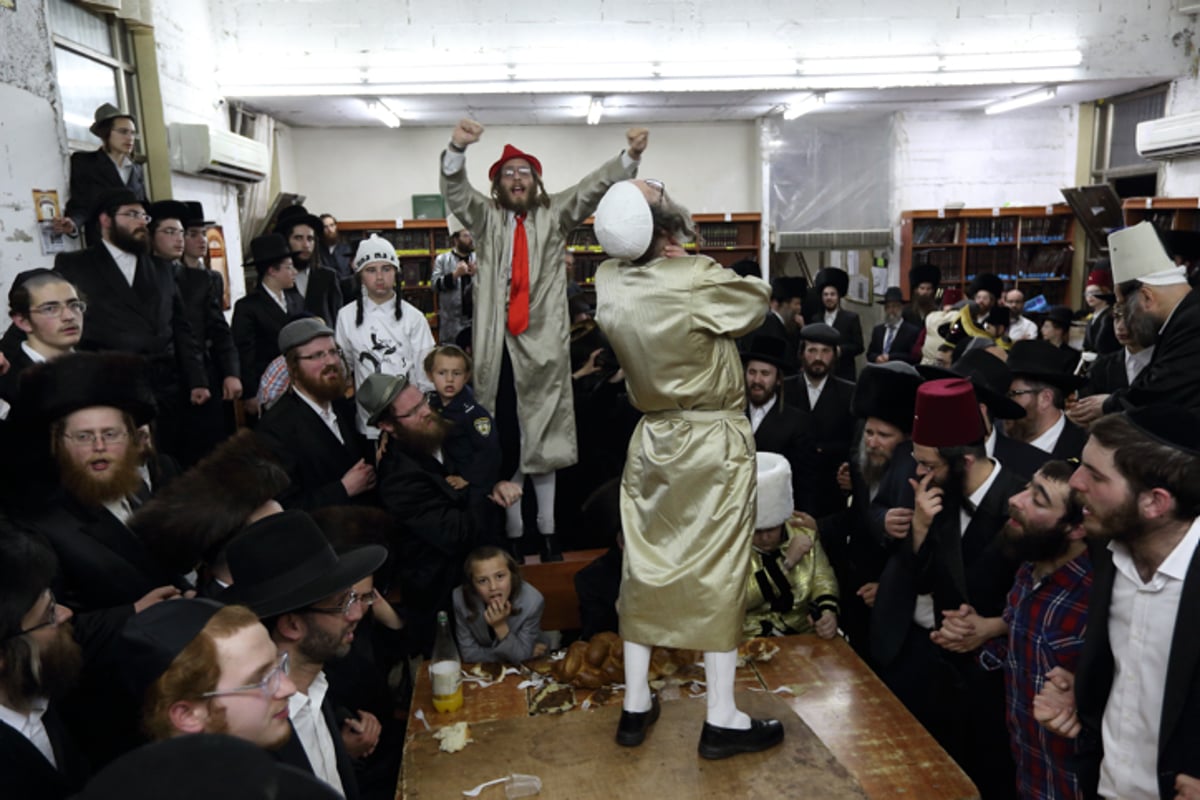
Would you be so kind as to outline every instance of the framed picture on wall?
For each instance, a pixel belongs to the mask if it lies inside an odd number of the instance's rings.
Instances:
[[[227,310],[231,309],[229,272],[226,247],[222,227],[217,224],[206,229],[206,236],[208,244],[208,266],[221,275],[223,283],[222,310]]]

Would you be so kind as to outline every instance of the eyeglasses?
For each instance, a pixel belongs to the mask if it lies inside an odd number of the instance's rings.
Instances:
[[[41,621],[28,628],[21,629],[11,634],[0,641],[8,641],[23,635],[29,634],[48,627],[56,627],[59,623],[58,606],[56,598],[52,590],[47,589],[46,591],[49,596],[49,605]]]
[[[400,420],[409,418],[416,414],[419,410],[428,404],[428,398],[422,394],[421,400],[408,411],[402,414],[396,414],[394,415],[397,420]]]
[[[185,231],[181,228],[159,228],[156,232],[164,234],[170,237],[182,237]]]
[[[532,174],[532,169],[529,167],[519,167],[513,168],[504,168],[501,172],[502,176],[506,178],[513,178],[517,176],[526,177],[530,177]]]
[[[207,698],[237,694],[243,694],[258,691],[265,701],[271,699],[279,690],[283,676],[290,674],[290,660],[288,652],[284,652],[280,656],[278,664],[270,671],[259,682],[225,690],[205,692],[199,696],[203,698]]]
[[[340,347],[333,348],[306,355],[298,355],[297,359],[303,361],[322,361],[330,359],[340,359],[342,355],[342,351]]]
[[[131,211],[127,211],[123,212],[119,212],[114,216],[122,216],[137,220],[140,220],[146,223],[151,222],[153,218],[150,215],[143,212]]]
[[[1042,390],[1036,389],[1026,389],[1024,390],[1011,390],[1006,393],[1006,397],[1013,399],[1021,395],[1036,394]]]
[[[73,300],[65,303],[57,302],[51,302],[29,309],[34,313],[44,316],[54,318],[60,318],[63,314],[64,310],[68,309],[73,313],[81,315],[86,311],[87,305],[84,301],[78,300]]]
[[[365,610],[373,605],[377,598],[377,594],[373,589],[360,595],[356,591],[351,590],[343,604],[338,607],[310,607],[306,610],[313,612],[329,614],[338,614],[349,617],[351,608],[357,603],[361,603]]]
[[[125,441],[129,436],[128,430],[106,429],[100,432],[92,431],[86,431],[64,432],[63,436],[71,444],[78,447],[94,447],[97,441],[102,441],[106,445],[115,445]]]

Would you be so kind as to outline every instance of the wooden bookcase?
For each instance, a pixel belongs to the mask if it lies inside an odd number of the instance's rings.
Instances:
[[[1200,230],[1200,198],[1139,197],[1125,199],[1122,204],[1123,215],[1126,225],[1130,226],[1149,220],[1158,230]]]
[[[978,273],[992,272],[1003,280],[1006,288],[1020,288],[1028,299],[1042,293],[1050,305],[1069,305],[1075,219],[1067,204],[989,209],[950,209],[901,212],[901,284],[906,296],[911,296],[907,273],[914,263],[928,262],[940,268],[943,288],[957,288],[964,296],[966,287]]]
[[[430,284],[435,257],[451,249],[445,220],[404,220],[399,228],[394,220],[368,220],[364,221],[339,221],[338,225],[342,240],[355,249],[360,241],[375,232],[393,244],[401,265],[401,288],[404,298],[425,313],[436,338],[437,334],[437,293]],[[761,215],[757,213],[732,213],[728,214],[698,214],[694,216],[702,241],[699,251],[727,266],[741,259],[758,259]],[[592,226],[593,219],[589,218],[568,237],[567,249],[574,255],[574,280],[587,291],[591,291],[597,266],[608,257],[596,241]]]

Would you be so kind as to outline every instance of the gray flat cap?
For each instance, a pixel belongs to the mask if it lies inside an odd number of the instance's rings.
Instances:
[[[280,352],[286,355],[290,349],[307,343],[318,337],[327,336],[332,337],[336,335],[320,318],[302,318],[289,323],[282,328],[278,336],[278,344]]]
[[[368,376],[366,380],[359,386],[356,392],[357,403],[367,412],[367,423],[374,426],[383,414],[388,410],[395,399],[408,384],[407,376],[399,375],[388,375],[380,373],[375,373]]]

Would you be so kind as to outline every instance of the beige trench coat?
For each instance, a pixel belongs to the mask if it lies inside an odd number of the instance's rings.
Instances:
[[[550,207],[535,207],[526,220],[530,265],[530,320],[528,329],[518,337],[508,333],[506,326],[515,216],[469,184],[465,168],[447,177],[440,168],[441,190],[450,209],[472,234],[476,242],[479,266],[475,282],[473,328],[474,388],[479,402],[494,414],[504,345],[508,350],[513,366],[522,442],[520,469],[527,474],[548,473],[574,464],[578,460],[569,351],[569,331],[564,254],[568,234],[592,213],[611,184],[633,177],[637,169],[626,170],[619,155],[582,179],[577,185],[550,196]]]
[[[626,551],[618,606],[621,636],[632,642],[720,652],[734,649],[740,641],[750,569],[757,487],[754,438],[745,410],[744,372],[734,339],[760,327],[768,310],[769,286],[759,278],[741,278],[705,256],[655,260],[641,267],[613,259],[603,263],[597,273],[597,319],[625,371],[630,401],[644,413],[629,444],[620,503]]]

